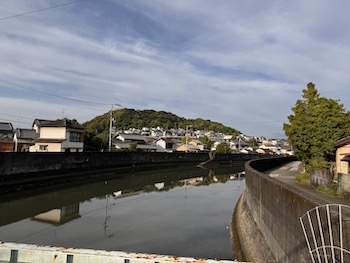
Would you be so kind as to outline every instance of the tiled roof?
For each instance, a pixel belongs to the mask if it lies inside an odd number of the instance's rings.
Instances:
[[[18,139],[34,139],[38,138],[39,135],[33,130],[29,129],[27,129],[18,128],[15,132]]]
[[[13,131],[13,127],[11,123],[0,122],[0,132],[2,131],[11,132]]]
[[[75,122],[73,122],[67,119],[53,120],[49,120],[35,119],[33,125],[35,124],[40,127],[64,127],[78,129],[83,129],[82,125],[79,124]]]

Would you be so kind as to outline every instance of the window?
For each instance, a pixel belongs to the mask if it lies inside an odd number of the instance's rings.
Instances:
[[[39,147],[40,151],[47,151],[48,149],[48,145],[40,145]]]
[[[70,137],[69,141],[72,142],[80,142],[81,140],[81,133],[77,132],[70,132]]]

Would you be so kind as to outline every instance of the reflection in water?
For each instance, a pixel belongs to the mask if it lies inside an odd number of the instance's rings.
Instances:
[[[244,175],[240,172],[243,168],[243,163],[236,163],[228,166],[221,166],[211,170],[205,170],[194,167],[183,167],[131,173],[121,175],[117,178],[42,194],[38,194],[0,203],[0,233],[1,241],[18,242],[70,247],[103,249],[165,254],[196,257],[230,259],[232,255],[229,227],[234,206],[245,186],[244,181]],[[11,199],[5,196],[2,200]]]
[[[77,204],[68,205],[58,209],[53,209],[49,211],[39,214],[33,217],[34,220],[39,220],[37,221],[45,222],[56,225],[64,224],[75,219],[80,217],[79,214],[79,203],[75,203]]]

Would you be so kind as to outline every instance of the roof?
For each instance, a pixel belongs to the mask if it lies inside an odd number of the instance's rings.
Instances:
[[[348,136],[339,140],[334,143],[335,147],[340,147],[344,146],[348,144],[350,144],[350,136]]]
[[[2,131],[9,132],[13,132],[13,127],[11,123],[0,122],[0,132],[4,132]]]
[[[15,132],[18,139],[35,139],[39,137],[39,135],[34,131],[36,130],[28,129],[17,128]]]
[[[158,141],[162,140],[166,142],[167,143],[175,143],[179,140],[175,138],[171,138],[165,137],[167,138],[160,138]]]
[[[129,134],[121,134],[117,137],[120,137],[124,139],[125,140],[129,140],[138,141],[143,140],[141,141],[146,141],[146,137],[141,135]]]
[[[33,123],[33,126],[36,125],[39,127],[62,127],[78,129],[83,129],[82,125],[79,125],[81,124],[69,120],[65,118],[66,119],[51,120],[35,119]]]
[[[67,139],[59,139],[51,138],[53,139],[49,138],[39,138],[35,140],[35,143],[60,143],[66,140]]]

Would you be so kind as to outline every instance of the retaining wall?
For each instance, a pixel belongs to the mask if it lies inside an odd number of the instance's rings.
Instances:
[[[67,171],[96,169],[118,167],[132,167],[146,165],[177,164],[188,163],[198,163],[206,161],[210,159],[208,153],[158,153],[136,152],[92,152],[70,153],[16,153],[7,152],[5,153],[0,153],[0,176],[5,176],[23,174],[57,171]],[[261,157],[261,155],[253,154],[216,154],[215,161],[219,162],[240,161],[246,161]]]
[[[242,244],[242,249],[247,259],[256,262],[281,262],[285,263],[292,262],[311,262],[299,218],[304,215],[307,211],[318,205],[324,204],[324,201],[308,195],[293,187],[271,178],[263,172],[297,159],[290,157],[285,157],[265,160],[254,160],[247,162],[245,167],[246,175],[246,189],[239,202],[236,208],[235,217],[237,224],[237,231]],[[269,255],[267,259],[264,255]]]

